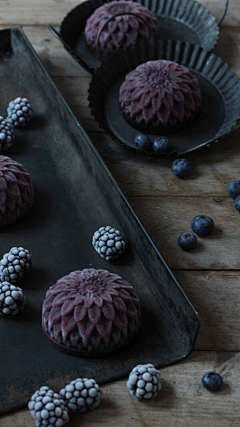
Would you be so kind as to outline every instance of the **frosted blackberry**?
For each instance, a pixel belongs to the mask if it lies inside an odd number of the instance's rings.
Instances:
[[[126,244],[120,232],[110,226],[101,227],[94,233],[92,241],[94,248],[102,258],[104,258],[108,261],[114,260],[124,253],[126,248]]]
[[[68,410],[66,406],[64,401],[60,395],[47,387],[48,386],[43,386],[32,395],[31,399],[28,404],[28,407],[30,411],[32,416],[35,420],[37,427],[60,427],[64,425],[69,421]]]
[[[22,310],[24,306],[26,301],[22,289],[11,284],[5,281],[3,281],[0,285],[0,315],[15,315]]]
[[[8,253],[5,253],[3,257],[0,262],[0,281],[7,281],[13,284],[17,283],[21,279],[24,274],[30,270],[31,266],[31,259],[32,257],[28,250],[21,247],[12,247]]]
[[[13,144],[15,138],[11,128],[11,126],[1,115],[0,118],[0,151],[4,151],[10,148]]]
[[[139,400],[152,398],[156,397],[158,392],[161,388],[161,384],[160,373],[152,364],[146,364],[144,365],[137,365],[131,372],[128,379],[127,386],[131,394],[135,396]]]
[[[7,119],[9,123],[15,127],[25,127],[32,117],[33,111],[27,98],[23,98],[19,97],[14,100],[10,102],[8,107],[7,110],[8,115]]]
[[[60,391],[60,395],[64,398],[66,406],[71,410],[75,412],[83,412],[89,409],[91,410],[99,406],[101,397],[101,391],[99,386],[94,379],[80,378],[72,381],[62,389]]]

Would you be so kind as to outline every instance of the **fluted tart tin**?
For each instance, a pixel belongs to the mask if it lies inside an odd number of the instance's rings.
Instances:
[[[227,11],[228,0],[221,19],[218,23],[210,10],[197,1],[191,0],[152,0],[150,3],[143,0],[136,1],[147,8],[157,17],[159,30],[159,36],[163,39],[172,39],[191,42],[199,45],[208,50],[212,50],[218,41],[219,35],[219,25],[222,21]],[[100,64],[100,60],[92,55],[86,46],[84,32],[87,20],[94,12],[98,8],[109,1],[99,0],[89,0],[78,5],[67,14],[62,23],[59,35],[52,27],[52,32],[57,36],[64,45],[66,49],[83,67],[92,73]]]
[[[119,90],[127,74],[144,62],[162,59],[175,62],[185,66],[198,79],[202,96],[202,103],[198,114],[190,125],[181,130],[172,131],[168,136],[171,146],[171,150],[168,154],[175,152],[179,154],[188,152],[216,142],[239,126],[240,108],[240,84],[233,70],[218,56],[198,46],[184,42],[156,39],[150,43],[145,42],[118,52],[108,58],[94,74],[89,88],[89,104],[92,114],[102,129],[115,140],[122,143],[130,148],[137,149],[135,142],[136,135],[140,132],[124,120],[119,104]],[[149,134],[152,141],[156,135]]]

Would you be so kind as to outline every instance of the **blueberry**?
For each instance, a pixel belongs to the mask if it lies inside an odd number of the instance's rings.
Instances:
[[[135,143],[138,149],[142,151],[150,151],[152,147],[152,143],[150,139],[147,135],[143,134],[138,134],[135,138]]]
[[[198,215],[191,221],[192,230],[201,237],[205,237],[212,233],[212,232],[214,228],[214,223],[212,219],[208,216],[204,215]]]
[[[236,197],[234,201],[234,205],[237,210],[240,211],[240,195]]]
[[[190,165],[189,161],[185,159],[178,159],[174,161],[172,165],[172,171],[174,175],[180,178],[182,178],[189,174],[191,168]]]
[[[240,195],[240,182],[239,180],[235,180],[230,182],[227,188],[228,193],[231,197],[235,199],[236,197]]]
[[[188,251],[194,248],[197,244],[197,239],[195,235],[193,233],[189,232],[190,233],[184,233],[180,235],[178,240],[178,244],[183,250]]]
[[[157,154],[159,155],[162,154],[169,152],[171,147],[170,143],[167,137],[163,136],[157,136],[153,141],[153,151]]]
[[[216,391],[220,390],[221,387],[223,382],[222,379],[221,375],[218,374],[218,373],[211,371],[213,372],[207,372],[202,378],[202,384],[207,390],[212,391]]]

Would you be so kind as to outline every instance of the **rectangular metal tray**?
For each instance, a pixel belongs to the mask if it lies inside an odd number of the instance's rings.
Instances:
[[[32,177],[36,195],[35,205],[27,215],[17,222],[1,229],[0,257],[13,246],[22,246],[29,249],[33,257],[33,269],[19,284],[24,290],[27,301],[25,309],[17,316],[1,316],[0,321],[0,414],[25,406],[34,390],[45,384],[52,387],[57,391],[70,380],[79,377],[93,377],[100,383],[112,381],[128,375],[129,371],[138,363],[150,362],[160,367],[176,362],[187,356],[193,347],[199,326],[198,315],[145,230],[96,150],[57,89],[20,27],[0,31],[0,73],[2,83],[0,87],[1,105],[0,114],[5,116],[8,102],[18,96],[27,97],[33,106],[34,114],[28,128],[16,131],[16,141],[12,149],[4,153],[23,164]],[[41,332],[41,308],[46,290],[60,278],[71,271],[90,267],[107,269],[118,274],[131,283],[142,301],[142,328],[137,338],[123,350],[100,359],[79,357],[65,354],[50,345]],[[108,224],[122,231],[130,249],[123,258],[109,264],[98,256],[91,244],[92,233],[99,227]]]

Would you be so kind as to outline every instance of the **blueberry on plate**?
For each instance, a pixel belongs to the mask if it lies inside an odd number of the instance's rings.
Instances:
[[[234,201],[234,205],[237,210],[240,211],[240,195],[236,197]]]
[[[235,199],[236,197],[240,195],[240,182],[239,180],[235,180],[230,182],[227,188],[228,193],[231,197]]]
[[[205,215],[199,215],[195,216],[191,223],[192,229],[195,233],[201,237],[205,237],[211,234],[214,228],[214,222],[209,216]]]
[[[152,148],[152,143],[150,139],[147,135],[143,134],[138,134],[135,138],[135,143],[137,147],[140,151],[145,151],[149,152]]]
[[[222,379],[221,375],[215,372],[211,371],[212,372],[207,372],[202,378],[202,384],[207,390],[212,391],[216,391],[220,390],[221,387],[223,382]]]
[[[171,147],[171,145],[167,137],[163,136],[157,136],[153,141],[153,150],[156,154],[160,155],[161,154],[167,153],[170,151]]]
[[[178,159],[174,161],[172,165],[172,170],[173,174],[179,178],[182,178],[188,175],[189,174],[191,169],[189,161],[185,159]]]
[[[197,243],[197,239],[195,235],[194,234],[190,232],[186,232],[186,233],[181,234],[178,239],[178,244],[183,250],[188,251],[189,251],[195,247],[196,247]]]

